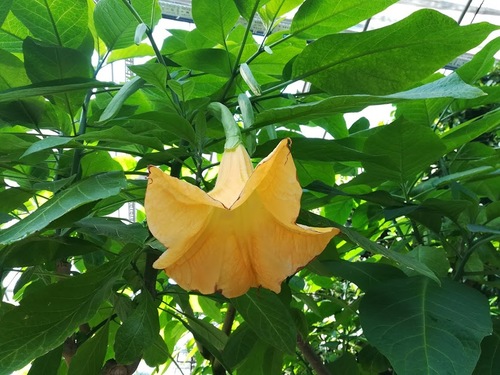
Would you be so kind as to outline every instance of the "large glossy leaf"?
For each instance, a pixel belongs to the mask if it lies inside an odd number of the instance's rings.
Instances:
[[[348,1],[342,0],[306,0],[300,7],[292,20],[291,33],[295,36],[307,39],[314,39],[326,35],[333,34],[351,27],[383,10],[399,0],[352,0]]]
[[[429,127],[418,126],[403,120],[397,120],[395,123],[385,126],[379,131],[368,138],[365,144],[364,153],[387,157],[383,163],[380,163],[375,160],[367,160],[363,161],[363,165],[367,172],[382,178],[400,183],[404,183],[413,179],[427,168],[441,156],[445,153],[445,147],[443,143],[435,133]]]
[[[21,302],[20,306],[6,313],[0,320],[0,354],[2,358],[0,362],[0,374],[9,374],[13,371],[23,367],[35,358],[58,346],[80,326],[94,315],[102,303],[110,294],[112,285],[121,275],[135,254],[131,252],[121,256],[94,270],[81,275],[65,279],[57,283],[46,286],[26,296]]]
[[[86,0],[74,0],[69,3],[63,0],[14,0],[12,6],[12,11],[30,31],[33,36],[45,42],[55,45],[71,48],[77,48],[81,46],[88,32],[88,8]]]
[[[392,103],[396,103],[408,100],[420,100],[438,98],[458,98],[471,99],[483,96],[484,92],[476,87],[467,84],[456,74],[450,74],[450,75],[415,88],[405,91],[388,95],[351,95],[333,96],[319,101],[286,107],[279,107],[264,111],[257,115],[254,127],[260,127],[274,123],[304,120],[309,120],[317,118],[328,117],[335,113],[357,112],[369,106]]]
[[[114,348],[116,358],[120,363],[129,364],[140,358],[146,348],[153,344],[158,335],[159,329],[159,325],[157,309],[152,296],[147,292],[143,292],[139,298],[139,303],[131,315],[127,317],[116,333]]]
[[[438,70],[455,57],[477,45],[498,27],[484,23],[459,27],[453,19],[433,10],[420,10],[399,22],[383,28],[362,33],[350,33],[325,36],[310,44],[296,59],[293,66],[293,78],[304,79],[333,95],[358,94],[385,95],[403,90]]]
[[[101,0],[96,5],[94,13],[94,23],[99,36],[104,42],[109,50],[113,50],[128,47],[134,44],[134,37],[136,29],[139,23],[127,7],[122,0]]]
[[[360,320],[364,333],[371,344],[378,348],[389,360],[397,373],[408,375],[439,374],[449,373],[466,375],[472,372],[479,357],[481,340],[492,331],[487,300],[478,291],[447,279],[442,280],[441,286],[428,279],[420,277],[413,277],[403,280],[395,280],[387,282],[369,290],[364,297],[360,305]]]
[[[293,353],[296,345],[296,331],[293,320],[289,311],[284,305],[276,294],[264,289],[252,289],[244,295],[240,297],[232,299],[234,306],[260,339],[276,348],[289,353]]]
[[[109,323],[106,323],[103,327],[99,329],[95,335],[87,339],[78,349],[71,361],[68,371],[68,375],[83,375],[96,374],[100,373],[106,355],[107,349],[109,330]]]
[[[193,19],[197,27],[203,34],[207,38],[220,44],[224,45],[228,34],[235,25],[239,17],[239,12],[233,0],[213,0],[208,2],[204,0],[192,0],[192,9]]]
[[[44,228],[53,221],[70,211],[87,203],[112,196],[118,194],[122,189],[126,187],[126,180],[122,172],[110,172],[93,176],[74,185],[53,197],[41,207],[22,220],[0,233],[0,243],[7,244],[18,240]]]

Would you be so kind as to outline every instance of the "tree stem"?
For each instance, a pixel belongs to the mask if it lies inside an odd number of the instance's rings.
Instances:
[[[313,349],[308,342],[304,340],[300,334],[297,334],[297,345],[300,351],[306,360],[310,365],[316,373],[318,375],[331,375],[330,371],[326,368],[323,362]]]

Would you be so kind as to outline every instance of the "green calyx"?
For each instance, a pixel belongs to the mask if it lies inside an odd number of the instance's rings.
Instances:
[[[227,107],[222,104],[218,102],[213,102],[208,105],[208,111],[218,119],[223,124],[226,140],[224,147],[225,150],[230,150],[235,148],[242,143],[242,137],[241,133],[240,128],[234,119],[233,115]]]

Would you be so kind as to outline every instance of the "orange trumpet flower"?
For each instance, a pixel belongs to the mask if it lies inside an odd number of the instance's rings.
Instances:
[[[296,171],[289,148],[290,140],[286,139],[281,141],[274,151],[259,163],[255,170],[243,145],[239,143],[235,148],[226,150],[223,155],[215,188],[207,193],[195,186],[166,174],[157,168],[151,166],[145,202],[148,224],[152,234],[168,248],[153,265],[156,269],[162,269],[182,287],[188,290],[196,290],[204,294],[219,292],[229,298],[237,297],[247,292],[249,288],[262,286],[276,292],[280,291],[282,281],[316,257],[339,231],[335,228],[317,228],[296,224],[302,190],[296,178]]]

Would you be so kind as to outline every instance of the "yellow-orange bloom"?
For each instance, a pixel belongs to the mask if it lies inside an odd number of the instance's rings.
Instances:
[[[215,188],[209,194],[184,181],[172,177],[151,166],[145,201],[145,208],[149,227],[152,233],[167,249],[154,264],[155,268],[162,269],[183,288],[207,294],[219,291],[228,298],[239,296],[247,292],[249,288],[262,286],[276,292],[280,291],[282,281],[316,257],[339,231],[335,228],[316,228],[295,224],[300,208],[301,188],[296,177],[296,171],[289,148],[290,140],[284,139],[254,170],[247,152],[241,144],[224,152]]]

